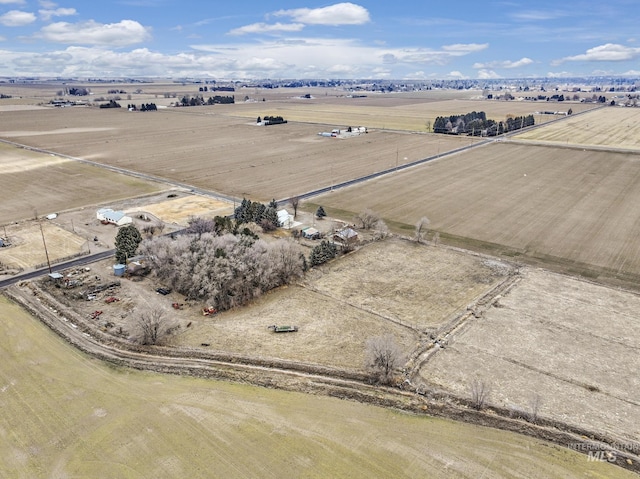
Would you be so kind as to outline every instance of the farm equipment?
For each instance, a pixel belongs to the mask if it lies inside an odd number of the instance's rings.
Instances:
[[[172,303],[172,305],[173,309],[180,310],[183,308],[183,303],[179,303],[176,302]]]
[[[217,315],[218,311],[216,308],[210,307],[205,307],[207,308],[203,308],[202,313],[203,311],[203,316]]]
[[[267,328],[271,329],[276,333],[297,332],[299,327],[295,326],[286,325],[280,326],[276,325],[272,325]]]
[[[105,302],[108,304],[119,301],[120,299],[114,296],[110,296],[105,299]]]
[[[93,319],[97,319],[103,312],[104,311],[96,310],[90,314],[90,318]]]

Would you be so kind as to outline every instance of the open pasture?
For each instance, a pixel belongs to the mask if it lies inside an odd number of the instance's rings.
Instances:
[[[640,150],[640,108],[606,107],[576,117],[570,116],[564,121],[548,125],[519,134],[515,138],[521,140],[531,140],[552,144],[564,144],[603,147],[614,149],[627,149]]]
[[[13,112],[3,124],[0,138],[80,158],[141,172],[224,193],[240,198],[244,197],[267,202],[274,198],[284,198],[380,171],[471,143],[474,139],[440,135],[414,134],[385,131],[375,131],[345,140],[318,136],[318,132],[331,130],[335,125],[293,123],[264,127],[255,126],[255,121],[220,114],[223,109],[213,106],[162,110],[148,113],[84,108],[53,109],[34,112]]]
[[[221,382],[136,371],[108,365],[82,355],[17,306],[0,297],[0,333],[4,339],[0,344],[3,366],[0,370],[0,461],[4,476],[19,479],[32,479],[56,477],[126,478],[161,477],[165,478],[258,477],[267,479],[285,477],[334,478],[423,478],[434,474],[443,478],[477,477],[488,474],[493,478],[632,478],[634,474],[606,463],[588,462],[584,455],[517,434],[433,418],[416,416],[338,399]]]
[[[0,248],[0,262],[11,269],[24,269],[40,264],[47,264],[47,252],[50,261],[89,251],[89,245],[86,239],[63,229],[50,222],[46,221],[42,223],[42,233],[38,223],[32,222],[6,225],[1,231],[2,236],[7,236],[12,246]]]
[[[194,195],[186,195],[181,197],[170,199],[133,208],[136,211],[143,211],[149,213],[167,223],[174,223],[182,225],[186,225],[191,217],[204,217],[211,218],[217,216],[225,216],[233,213],[233,204],[207,197]]]
[[[476,378],[484,381],[491,389],[490,403],[525,412],[531,412],[530,401],[537,393],[541,399],[540,416],[606,433],[623,444],[640,438],[640,379],[637,373],[640,366],[640,324],[637,313],[640,308],[640,296],[537,269],[525,269],[522,281],[507,294],[500,298],[497,306],[486,311],[482,318],[471,322],[465,330],[453,337],[450,346],[438,352],[422,369],[421,374],[426,381],[462,395],[469,395],[469,384]]]
[[[0,205],[0,224],[4,224],[69,209],[148,193],[160,189],[158,184],[124,175],[66,159],[0,143],[0,191],[2,191],[2,201]],[[34,114],[39,112],[28,112]]]
[[[637,240],[640,233],[640,162],[636,154],[576,149],[564,149],[498,142],[491,145],[449,157],[315,198],[312,202],[331,208],[329,214],[347,217],[370,207],[402,232],[412,234],[415,223],[424,215],[431,219],[431,228],[456,237],[468,246],[477,246],[477,240],[485,243],[482,247],[495,252],[541,259],[548,265],[556,264],[570,271],[581,273],[590,270],[591,275],[603,274],[634,280],[640,273],[640,244]]]
[[[433,331],[466,310],[467,306],[506,277],[508,265],[487,262],[481,258],[442,248],[435,248],[396,239],[371,244],[346,257],[312,270],[302,285],[277,290],[238,310],[225,312],[212,318],[193,318],[194,324],[178,336],[178,345],[197,346],[202,342],[210,343],[214,348],[246,354],[308,362],[354,370],[363,370],[367,339],[390,333],[408,354],[417,347],[418,331]],[[282,323],[299,325],[299,331],[292,335],[275,335],[266,327]]]

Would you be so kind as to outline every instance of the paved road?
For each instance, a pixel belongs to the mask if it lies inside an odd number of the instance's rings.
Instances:
[[[104,251],[77,258],[66,262],[56,264],[51,267],[52,272],[63,270],[68,268],[81,266],[95,262],[115,255],[115,249]],[[49,268],[47,267],[25,272],[0,281],[0,288],[4,288],[20,281],[32,279],[49,273]]]

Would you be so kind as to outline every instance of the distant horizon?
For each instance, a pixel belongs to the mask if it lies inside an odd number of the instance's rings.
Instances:
[[[58,82],[72,81],[93,83],[140,82],[162,82],[203,84],[226,83],[277,83],[310,82],[354,84],[358,83],[367,84],[421,84],[426,85],[434,83],[440,83],[453,84],[460,83],[493,85],[498,84],[531,82],[560,84],[573,82],[591,84],[598,82],[621,82],[626,85],[634,86],[636,83],[640,83],[640,76],[632,77],[611,75],[595,76],[579,76],[562,78],[548,77],[532,77],[489,79],[448,79],[444,78],[424,79],[399,79],[391,78],[387,79],[381,78],[374,79],[364,78],[265,78],[245,79],[241,78],[231,79],[221,78],[217,79],[192,77],[146,77],[142,76],[134,77],[51,77],[24,76],[13,77],[0,75],[0,83],[7,83],[7,81]]]
[[[274,3],[256,1],[203,3],[192,0],[107,0],[96,2],[37,0],[0,0],[0,77],[135,78],[270,79],[394,79],[410,81],[483,80],[542,78],[609,77],[640,77],[640,41],[637,24],[640,9],[636,0],[610,0],[606,3],[544,0],[533,3],[522,0],[490,0],[486,2],[412,3],[362,1],[358,3],[280,0]]]

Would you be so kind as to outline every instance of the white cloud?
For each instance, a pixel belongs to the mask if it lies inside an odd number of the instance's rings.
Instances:
[[[441,48],[448,52],[452,55],[456,56],[460,56],[475,52],[484,50],[490,45],[486,43],[482,44],[477,44],[473,43],[471,44],[458,44],[446,45]]]
[[[475,63],[472,68],[480,69],[503,68],[510,69],[514,68],[518,68],[534,63],[532,59],[524,57],[519,60],[515,61],[495,61],[483,63]]]
[[[487,48],[489,44],[455,44],[443,46],[440,50],[436,50],[424,48],[404,49],[386,49],[381,52],[381,58],[385,64],[395,64],[400,63],[415,64],[413,63],[443,65],[449,62],[453,58],[467,55]]]
[[[300,31],[304,28],[304,24],[298,23],[285,24],[279,23],[274,24],[258,23],[253,23],[255,24],[248,25],[231,30],[228,34],[231,35],[239,35],[261,33],[286,32],[296,32]]]
[[[480,79],[493,79],[502,78],[500,75],[495,72],[491,70],[482,69],[478,71],[477,78]]]
[[[38,11],[43,21],[49,21],[53,17],[68,16],[77,15],[75,8],[57,8],[55,9],[42,9]]]
[[[0,4],[6,4],[25,5],[26,3],[26,1],[24,0],[0,0]]]
[[[347,2],[348,3],[340,3],[325,7],[313,9],[305,8],[285,10],[281,10],[272,14],[275,16],[285,16],[293,18],[294,21],[310,25],[329,25],[333,26],[342,25],[360,25],[370,22],[369,12],[362,6]]]
[[[0,24],[10,27],[17,27],[27,25],[34,22],[36,20],[36,16],[30,12],[25,12],[16,10],[12,10],[0,16]]]
[[[546,76],[550,78],[561,78],[572,77],[577,76],[572,72],[563,71],[561,72],[548,72]]]
[[[627,76],[640,76],[640,70],[629,70],[625,72],[620,75]]]
[[[119,47],[142,42],[150,38],[150,30],[136,21],[130,20],[123,20],[118,23],[110,24],[101,24],[91,20],[90,21],[73,24],[65,22],[59,22],[43,27],[37,36],[47,41],[59,43],[76,44],[107,45],[115,47]]]
[[[634,59],[640,55],[640,48],[628,47],[623,45],[607,43],[587,50],[586,53],[567,57],[551,61],[551,65],[556,66],[569,61],[629,61]]]
[[[559,11],[545,10],[530,10],[526,11],[512,13],[508,16],[518,21],[547,21],[556,19],[561,18],[567,16],[567,13]]]
[[[468,79],[468,77],[458,71],[452,71],[444,77],[452,79]]]

